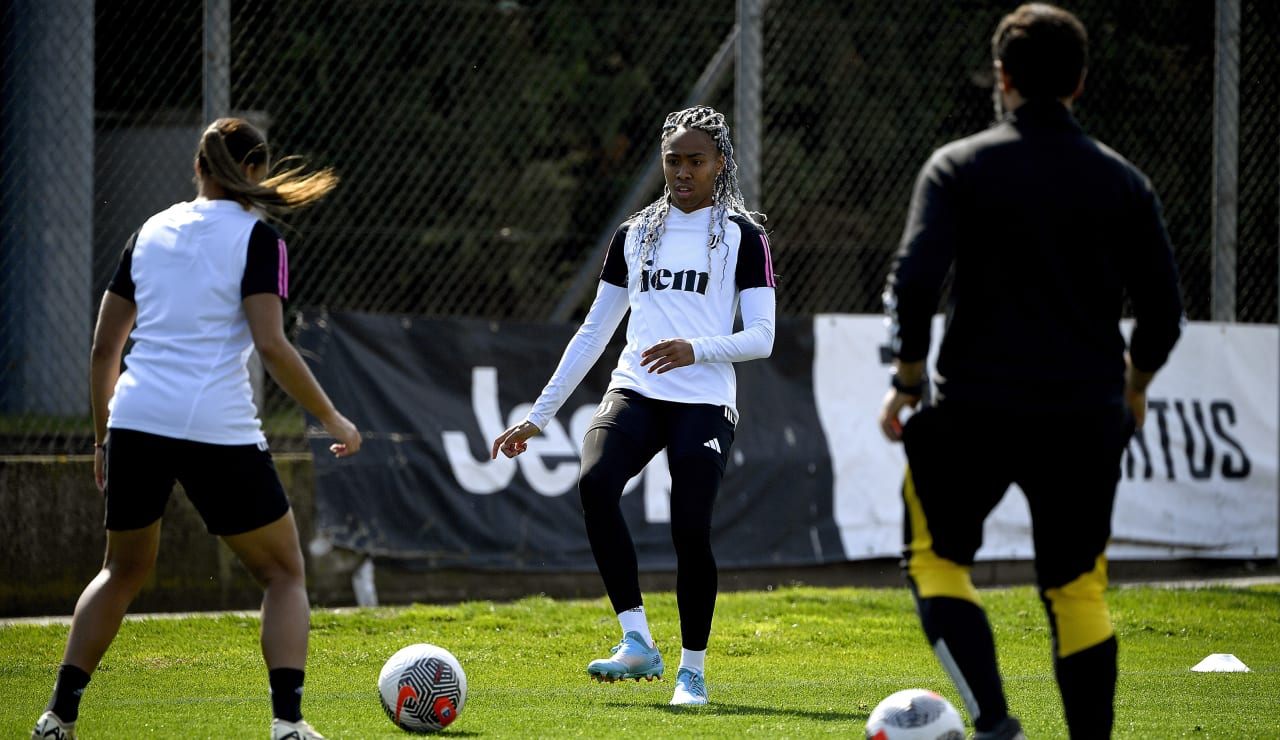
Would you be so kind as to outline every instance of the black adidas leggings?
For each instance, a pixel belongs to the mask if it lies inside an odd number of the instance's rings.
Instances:
[[[636,551],[620,506],[623,488],[661,449],[666,448],[671,478],[671,535],[677,559],[677,595],[683,647],[692,650],[706,650],[718,589],[717,569],[711,546],[711,524],[713,508],[734,436],[733,412],[721,406],[654,401],[629,391],[609,391],[584,439],[579,490],[589,542],[612,606],[617,614],[642,605]]]

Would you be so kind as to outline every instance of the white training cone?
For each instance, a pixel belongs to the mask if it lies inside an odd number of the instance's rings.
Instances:
[[[1195,672],[1250,672],[1249,668],[1233,654],[1211,654],[1191,669]]]

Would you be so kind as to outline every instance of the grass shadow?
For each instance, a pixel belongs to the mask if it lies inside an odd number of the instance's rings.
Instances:
[[[665,703],[651,705],[655,709],[674,715],[686,715],[693,714],[709,716],[763,716],[790,717],[822,722],[834,722],[845,723],[857,721],[864,721],[869,717],[869,712],[821,711],[714,702],[704,707],[675,706]],[[604,703],[608,706],[620,709],[635,709],[638,705],[634,702],[611,701]]]

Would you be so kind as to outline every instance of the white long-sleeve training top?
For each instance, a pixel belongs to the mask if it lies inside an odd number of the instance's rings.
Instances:
[[[638,232],[631,221],[620,225],[608,249],[594,302],[526,420],[543,429],[597,361],[628,310],[627,341],[611,377],[609,389],[631,389],[649,398],[686,403],[724,405],[736,410],[736,378],[732,363],[769,356],[772,350],[775,319],[775,277],[767,238],[762,229],[731,209],[726,219],[723,238],[708,248],[711,206],[688,214],[673,208],[666,217],[665,229],[657,249],[642,262]],[[677,337],[691,340],[696,363],[661,374],[650,373],[640,364],[642,351],[660,341]],[[741,308],[743,330],[734,332],[734,321]]]

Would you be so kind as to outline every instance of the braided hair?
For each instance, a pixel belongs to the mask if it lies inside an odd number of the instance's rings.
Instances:
[[[663,125],[661,140],[663,144],[679,129],[696,129],[705,132],[712,138],[725,161],[722,169],[715,179],[712,196],[712,211],[708,229],[708,250],[712,249],[724,236],[727,211],[731,208],[757,226],[765,219],[764,214],[748,211],[737,180],[737,165],[733,157],[733,148],[724,115],[709,106],[700,105],[668,114]],[[662,196],[632,216],[630,220],[637,230],[641,264],[654,257],[663,236],[666,218],[670,210],[670,189],[664,185]]]

